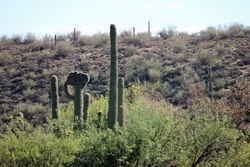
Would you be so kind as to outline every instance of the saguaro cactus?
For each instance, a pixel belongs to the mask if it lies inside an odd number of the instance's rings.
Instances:
[[[119,77],[118,82],[118,120],[119,126],[122,126],[120,127],[124,126],[124,79],[123,77]]]
[[[64,85],[64,89],[66,96],[70,99],[74,101],[74,116],[78,119],[82,121],[83,119],[83,90],[86,84],[89,82],[90,78],[88,74],[80,72],[76,71],[78,72],[74,72],[70,73]],[[74,89],[74,94],[71,93],[68,87],[70,86],[68,85],[72,85]]]
[[[111,58],[110,71],[110,85],[109,96],[109,100],[108,119],[108,128],[113,129],[114,129],[116,122],[117,105],[118,107],[117,102],[118,97],[117,94],[117,85],[118,71],[117,46],[117,42],[116,38],[117,34],[115,25],[112,24],[110,27],[110,37],[111,49],[111,53],[110,60]]]
[[[58,119],[60,118],[59,107],[59,102],[58,87],[58,80],[57,76],[53,75],[51,77],[51,92],[52,108],[52,118],[54,119]]]
[[[90,104],[91,97],[89,93],[85,93],[84,96],[84,100],[83,115],[83,122],[84,120],[87,125],[88,123],[89,111],[88,113]]]
[[[102,122],[102,118],[103,114],[102,111],[99,111],[97,114],[98,117],[97,128],[100,128],[101,130]]]

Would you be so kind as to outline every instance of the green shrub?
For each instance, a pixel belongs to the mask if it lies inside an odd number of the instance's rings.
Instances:
[[[31,33],[27,33],[23,40],[23,43],[26,44],[30,44],[36,42],[37,39],[36,38],[35,34]]]
[[[128,82],[132,82],[137,80],[137,78],[141,80],[145,80],[147,74],[146,67],[146,66],[143,60],[144,60],[144,57],[141,55],[134,55],[134,56],[127,58],[125,64],[125,81]]]
[[[217,44],[215,48],[215,51],[219,54],[217,55],[221,55],[226,52],[226,50],[224,46]]]
[[[60,41],[56,48],[56,53],[54,57],[55,59],[56,57],[56,59],[60,57],[64,58],[68,56],[69,54],[73,54],[75,53],[75,49],[70,43],[62,41],[61,43]]]
[[[1,153],[0,162],[1,166],[36,166],[40,167],[45,166],[70,166],[73,162],[75,157],[74,153],[78,151],[77,143],[78,144],[77,138],[58,138],[55,134],[51,133],[47,133],[47,132],[40,128],[28,134],[23,131],[17,131],[14,133],[10,132],[6,134],[1,136],[0,143],[0,155]]]
[[[42,41],[35,40],[34,42],[29,43],[27,47],[29,51],[35,52],[33,51],[39,51],[44,49],[44,46],[42,45],[44,45]]]
[[[239,38],[244,37],[245,33],[244,35],[244,31],[245,29],[243,25],[238,23],[235,23],[229,26],[227,31],[229,35],[229,37]]]
[[[29,87],[27,89],[23,90],[23,96],[27,99],[31,99],[35,98],[36,94],[36,90],[32,89]]]
[[[9,53],[0,53],[0,66],[4,66],[12,62],[13,58],[12,57]]]
[[[152,109],[152,104],[148,103],[148,99],[137,96],[135,103],[130,105],[126,111],[126,128],[121,128],[117,127],[114,131],[109,130],[100,131],[94,128],[89,129],[86,133],[86,135],[81,142],[81,151],[76,156],[76,165],[91,166],[126,166],[124,165],[133,166],[137,165],[144,166],[157,166],[170,163],[174,158],[175,149],[170,149],[169,145],[174,146],[176,143],[177,132],[176,125],[170,118],[172,113],[171,107],[167,107],[164,103],[158,102],[153,104],[155,107],[153,112]]]
[[[197,109],[192,115],[188,115],[186,124],[183,126],[184,130],[182,141],[180,141],[181,145],[182,155],[180,155],[180,163],[184,166],[208,166],[212,165],[217,166],[231,166],[227,164],[230,159],[229,157],[234,154],[234,148],[237,144],[237,141],[239,137],[239,134],[237,130],[230,127],[230,119],[226,117],[219,118],[218,113],[215,113],[209,109],[204,108],[199,111]]]
[[[92,39],[94,47],[94,48],[103,47],[103,46],[107,46],[109,41],[109,35],[106,33],[96,33],[98,34],[94,34],[91,38],[94,38]]]
[[[35,81],[32,79],[23,79],[22,81],[24,90],[25,89],[30,88],[34,88],[36,85],[36,81]]]
[[[149,69],[148,68],[148,72],[149,80],[150,82],[154,82],[161,81],[162,76],[162,72],[160,70],[153,68]]]
[[[148,94],[151,90],[149,85],[141,86],[132,85],[131,89],[125,92],[127,98],[133,92],[133,100],[126,99],[124,110],[126,113],[125,117],[126,127],[117,127],[113,130],[108,129],[104,124],[97,128],[97,111],[103,111],[103,116],[107,115],[107,107],[108,97],[100,97],[98,100],[94,99],[90,108],[90,120],[88,128],[82,131],[72,129],[75,125],[73,114],[73,102],[62,106],[61,120],[54,120],[47,118],[46,124],[42,126],[34,128],[30,128],[26,131],[20,130],[13,124],[9,123],[5,132],[0,135],[0,164],[3,166],[104,166],[250,166],[250,148],[249,143],[244,142],[245,138],[235,127],[231,119],[221,112],[224,108],[221,103],[216,103],[203,96],[200,89],[194,89],[198,93],[193,95],[193,101],[187,110],[176,108],[164,100],[152,98],[153,92]],[[25,119],[29,119],[29,115],[27,111],[32,112],[34,117],[38,114],[42,113],[38,104],[30,105],[23,103],[16,107],[16,112],[24,112]],[[9,116],[8,120],[14,124],[15,118]],[[107,122],[106,116],[102,121]]]
[[[16,44],[20,44],[22,41],[22,36],[17,34],[13,34],[11,38],[12,41]]]
[[[135,46],[131,44],[132,45],[127,46],[125,50],[125,55],[128,56],[133,56],[139,48],[138,46]]]
[[[200,31],[200,40],[210,40],[214,39],[217,35],[217,31],[216,28],[212,27],[207,27],[207,29]]]
[[[78,40],[78,42],[81,46],[85,46],[93,44],[94,43],[93,39],[94,40],[91,36],[85,35],[84,36],[80,36]]]
[[[186,48],[186,43],[182,41],[179,40],[177,41],[173,44],[173,52],[176,53],[180,53],[185,50],[186,50],[187,46]]]
[[[64,34],[61,34],[56,36],[56,41],[60,42],[64,42],[68,41],[68,36]]]
[[[206,66],[210,66],[212,63],[213,56],[210,52],[206,51],[202,51],[199,53],[197,53],[197,61],[202,65]]]
[[[175,29],[177,28],[174,26],[169,26],[168,29],[164,28],[159,32],[158,33],[161,38],[165,40],[175,36],[177,35],[177,31]]]

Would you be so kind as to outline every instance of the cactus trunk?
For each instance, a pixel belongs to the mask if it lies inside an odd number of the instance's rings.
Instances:
[[[124,78],[122,77],[121,76],[118,80],[118,120],[119,126],[122,126],[120,127],[124,126]]]
[[[83,121],[86,123],[84,124],[88,124],[89,110],[90,102],[90,98],[91,98],[89,93],[85,93],[84,96],[84,100],[83,115]]]
[[[58,87],[58,80],[57,76],[53,75],[52,74],[51,81],[51,92],[52,108],[52,118],[54,119],[58,119],[60,118],[59,109],[59,102]]]
[[[81,86],[77,85],[74,85],[74,116],[78,118],[81,122],[83,118],[83,88],[82,90]]]
[[[109,100],[108,119],[108,128],[113,129],[115,128],[117,111],[117,98],[118,100],[117,91],[117,84],[118,72],[118,68],[117,49],[117,42],[116,38],[117,34],[115,25],[112,24],[110,27],[110,37],[111,49],[111,53],[110,60],[111,58],[110,71],[110,85],[109,96]]]

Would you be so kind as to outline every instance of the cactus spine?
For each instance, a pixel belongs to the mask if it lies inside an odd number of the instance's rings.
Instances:
[[[83,120],[86,124],[87,126],[88,122],[89,112],[90,101],[91,97],[89,93],[85,93],[84,95],[84,99],[83,114]]]
[[[117,103],[118,96],[117,95],[117,84],[118,72],[118,68],[117,49],[117,42],[116,38],[117,34],[115,25],[111,24],[110,29],[110,39],[111,49],[111,53],[110,60],[111,58],[110,71],[110,85],[109,96],[109,100],[108,119],[108,128],[113,129],[115,128],[116,121]]]
[[[59,102],[58,87],[58,80],[57,76],[53,75],[51,77],[51,91],[52,107],[52,118],[54,119],[58,119],[60,118],[59,107]]]
[[[70,73],[64,85],[64,89],[66,96],[70,99],[74,101],[74,114],[75,118],[80,119],[78,120],[83,121],[83,90],[87,83],[89,82],[90,78],[88,74],[79,72],[77,71],[78,72],[74,72]],[[72,85],[74,89],[74,95],[71,93],[68,87],[70,85]]]
[[[119,77],[118,82],[118,120],[119,126],[122,126],[120,127],[124,126],[124,79],[123,77]]]

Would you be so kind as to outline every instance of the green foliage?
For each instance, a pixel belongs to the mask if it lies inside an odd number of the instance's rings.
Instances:
[[[210,40],[214,39],[217,35],[217,31],[215,27],[210,27],[212,26],[208,27],[206,28],[208,29],[200,31],[200,40]]]
[[[20,102],[20,103],[18,104],[14,107],[14,111],[18,113],[18,112],[22,112],[24,115],[25,119],[27,119],[31,124],[35,125],[42,124],[40,123],[44,122],[44,118],[48,113],[49,115],[49,106],[43,106],[42,104],[38,103],[31,104],[27,103]]]
[[[187,121],[184,127],[185,127],[183,137],[181,142],[182,146],[181,148],[183,156],[181,154],[181,163],[185,166],[195,166],[199,165],[204,166],[213,165],[226,166],[229,159],[227,155],[234,151],[233,147],[234,148],[237,143],[237,139],[239,138],[238,131],[230,127],[230,120],[226,117],[220,118],[217,114],[212,112],[205,108],[201,111],[202,115],[199,113],[195,113],[187,117]],[[185,158],[182,157],[185,155]]]
[[[169,26],[168,29],[163,28],[158,34],[159,34],[159,36],[165,40],[175,36],[177,35],[177,31],[175,29],[177,28],[174,26]]]
[[[185,50],[187,49],[186,44],[185,42],[181,41],[177,40],[179,41],[176,41],[173,45],[173,52],[176,53],[180,53]]]
[[[16,44],[20,44],[22,41],[22,36],[17,34],[13,34],[11,38],[12,41]]]
[[[27,89],[23,90],[23,96],[27,99],[31,99],[35,98],[36,94],[36,90],[29,87]]]
[[[56,58],[56,59],[61,57],[64,58],[68,56],[69,54],[73,54],[75,51],[75,49],[70,43],[62,41],[60,42],[59,43],[56,48],[57,49],[56,51],[56,55],[53,57]]]
[[[139,46],[135,46],[131,44],[132,45],[128,45],[126,48],[125,53],[126,56],[133,56],[139,48],[137,47]]]
[[[36,41],[37,39],[35,35],[36,34],[31,33],[27,33],[24,38],[23,41],[25,44],[30,44]]]
[[[60,120],[47,119],[47,123],[39,127],[24,131],[17,128],[13,129],[14,125],[9,124],[9,129],[0,136],[0,162],[2,166],[105,166],[250,166],[250,144],[244,141],[245,139],[232,123],[230,118],[221,113],[219,106],[215,103],[211,106],[211,101],[198,97],[191,107],[185,110],[175,108],[170,104],[164,100],[154,100],[151,95],[146,93],[146,87],[136,86],[132,86],[134,94],[134,100],[126,104],[125,112],[126,124],[123,128],[118,126],[113,130],[102,126],[101,128],[96,124],[98,111],[103,110],[103,116],[107,115],[107,107],[108,97],[100,97],[98,100],[94,98],[90,109],[90,120],[88,128],[83,131],[79,131],[74,129],[76,122],[73,122],[73,103],[63,107]],[[126,97],[130,94],[127,90]],[[18,122],[12,121],[13,123],[18,124]]]
[[[108,40],[109,38],[108,34],[104,33],[99,33],[95,34],[92,36],[93,40],[94,48],[96,48],[104,46],[108,44]]]
[[[28,134],[23,131],[18,131],[14,134],[15,133],[10,132],[1,136],[0,143],[0,162],[1,166],[36,166],[40,167],[45,166],[67,166],[71,165],[75,157],[74,154],[78,150],[77,143],[77,139],[71,138],[58,138],[55,134],[51,133],[47,133],[47,132],[40,128]]]
[[[101,96],[99,97],[97,98],[99,99],[92,98],[91,103],[89,110],[90,111],[89,114],[89,124],[92,124],[97,125],[98,121],[98,112],[102,111],[102,122],[101,127],[105,129],[107,126],[107,119],[108,107],[107,102],[108,104],[108,99],[109,97],[107,96],[103,97],[105,96]]]
[[[0,53],[0,66],[3,66],[7,65],[13,61],[13,60],[12,56],[8,53]]]
[[[162,67],[162,63],[158,60],[153,59],[153,58],[149,60],[144,60],[144,57],[141,55],[135,55],[127,59],[125,65],[125,81],[128,82],[135,82],[139,79],[142,82],[147,81],[156,82],[161,80],[162,75],[161,71]]]
[[[245,34],[244,33],[245,28],[242,24],[236,23],[233,24],[229,26],[227,32],[228,30],[229,37],[239,38],[244,37]]]

